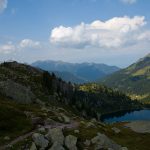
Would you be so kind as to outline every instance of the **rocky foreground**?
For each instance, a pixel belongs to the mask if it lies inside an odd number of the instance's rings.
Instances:
[[[107,126],[106,125],[93,119],[89,121],[80,118],[76,116],[70,116],[70,115],[67,111],[62,108],[50,108],[42,107],[41,109],[45,116],[47,116],[43,121],[41,117],[37,117],[31,112],[24,112],[28,118],[30,118],[35,126],[34,130],[21,136],[19,136],[15,139],[12,140],[9,136],[5,136],[4,139],[8,143],[0,147],[1,150],[10,149],[35,150],[65,150],[90,149],[97,150],[101,149],[112,150],[125,150],[129,149],[118,144],[103,133],[99,131],[107,130],[105,126]],[[114,127],[110,130],[115,134],[119,134],[120,130],[119,129]],[[53,115],[55,116],[55,120],[54,120],[49,117],[48,116],[49,112],[54,114]],[[91,136],[87,137],[83,134],[89,134],[91,131]]]

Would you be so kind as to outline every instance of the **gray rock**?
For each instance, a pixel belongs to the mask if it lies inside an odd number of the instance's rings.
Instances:
[[[32,142],[32,146],[31,144],[30,150],[37,150],[36,146],[34,142]]]
[[[54,119],[48,118],[47,118],[44,123],[46,125],[52,125],[56,124],[56,121],[52,120]]]
[[[116,134],[117,132],[117,134],[121,132],[121,130],[115,127],[113,127],[112,129]]]
[[[74,133],[78,134],[80,131],[78,130],[74,130]]]
[[[63,114],[61,114],[63,119],[65,123],[70,123],[70,121],[71,121],[69,117]]]
[[[45,133],[46,131],[44,127],[41,127],[37,130],[41,133]]]
[[[1,81],[0,84],[0,89],[1,93],[6,95],[6,96],[10,97],[14,100],[21,103],[30,103],[35,100],[35,96],[32,92],[30,88],[22,85],[11,80],[7,80],[5,81]]]
[[[86,127],[89,128],[94,127],[92,128],[96,128],[95,124],[92,122],[88,122],[90,123],[87,123]]]
[[[57,128],[53,128],[52,130],[51,128],[46,136],[50,141],[51,139],[52,144],[53,143],[57,142],[60,143],[62,146],[64,142],[64,136],[62,130],[63,129]]]
[[[55,142],[49,150],[65,150],[61,144],[57,142]]]
[[[121,146],[117,144],[106,136],[106,135],[99,133],[98,132],[97,136],[96,136],[91,140],[92,144],[95,144],[95,150],[102,149],[102,148],[105,149],[112,148],[110,149],[117,150],[121,150]]]
[[[84,143],[85,146],[90,146],[91,142],[90,140],[86,140]]]
[[[70,150],[77,150],[76,144],[77,142],[77,137],[76,137],[72,135],[68,135],[67,137],[66,135],[65,142],[65,146]]]
[[[45,136],[39,133],[34,133],[32,136],[34,143],[35,141],[36,146],[38,146],[42,148],[46,148],[48,146],[49,142],[48,140],[43,137]]]
[[[10,137],[9,136],[5,136],[4,139],[5,140],[10,140]]]

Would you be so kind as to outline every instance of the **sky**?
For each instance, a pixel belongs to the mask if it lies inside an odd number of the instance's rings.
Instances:
[[[0,0],[0,61],[15,60],[21,62],[31,63],[38,60],[59,60],[76,63],[87,62],[104,63],[109,65],[113,65],[121,67],[126,67],[136,61],[150,52],[150,0]]]

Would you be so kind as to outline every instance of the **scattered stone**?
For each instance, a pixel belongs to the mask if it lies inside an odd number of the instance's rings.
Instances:
[[[86,140],[84,143],[85,146],[90,146],[91,142],[90,140]]]
[[[42,124],[43,124],[43,119],[40,117],[35,117],[31,118],[31,121],[33,125]]]
[[[66,123],[70,123],[70,121],[71,121],[69,117],[63,114],[61,114],[64,122]]]
[[[115,127],[113,127],[112,130],[117,134],[121,132],[121,130]]]
[[[57,123],[52,119],[50,118],[47,118],[44,123],[46,125],[53,125]]]
[[[85,122],[84,121],[80,121],[80,124],[85,124]]]
[[[5,136],[4,139],[5,140],[10,140],[10,137],[9,136]]]
[[[65,146],[70,150],[77,150],[76,144],[77,142],[77,137],[76,137],[72,135],[68,135],[67,137],[66,135],[65,142]]]
[[[65,150],[61,144],[57,142],[55,142],[49,150]]]
[[[79,134],[79,130],[74,130],[74,133]]]
[[[60,116],[59,115],[58,120],[61,122],[63,122],[63,118]]]
[[[32,136],[34,143],[35,141],[36,146],[38,146],[42,148],[46,148],[48,145],[49,141],[43,137],[45,136],[39,133],[34,133]]]
[[[46,131],[44,127],[41,127],[37,130],[41,133],[45,133]]]
[[[91,122],[90,122],[88,123],[87,123],[86,127],[89,128],[94,127],[92,128],[96,128],[95,124]]]
[[[92,118],[91,121],[93,123],[97,123],[97,120],[94,118]]]
[[[46,136],[50,141],[51,139],[52,144],[53,143],[57,142],[60,143],[62,146],[64,142],[64,136],[62,130],[63,129],[57,128],[53,128],[52,130],[51,128]]]
[[[37,148],[34,142],[32,142],[32,144],[30,148],[30,150],[37,150]]]
[[[111,149],[110,148],[114,150],[121,150],[121,146],[117,144],[106,136],[106,135],[99,133],[98,132],[97,136],[96,136],[91,140],[92,144],[95,144],[95,150],[104,149],[109,149],[107,148]]]

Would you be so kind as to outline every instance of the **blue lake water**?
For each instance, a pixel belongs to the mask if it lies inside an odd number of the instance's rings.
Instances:
[[[143,120],[150,120],[150,109],[143,109],[145,110],[140,110],[130,111],[126,112],[128,111],[114,113],[112,114],[106,115],[101,119],[106,123],[110,123],[117,122],[128,121]]]

